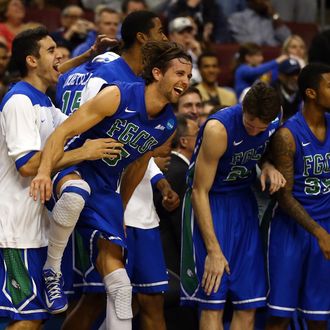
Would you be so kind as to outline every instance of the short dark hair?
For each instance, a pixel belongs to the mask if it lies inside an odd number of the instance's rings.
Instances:
[[[148,7],[146,1],[144,0],[124,0],[121,7],[122,13],[127,13],[128,6],[129,2],[132,2],[139,3],[143,4],[146,9]]]
[[[138,32],[146,34],[151,30],[155,25],[153,20],[158,17],[154,12],[148,11],[142,10],[144,11],[136,11],[131,13],[127,15],[122,24],[121,30],[121,34],[123,45],[122,47],[124,50],[132,47],[136,41],[136,36]]]
[[[246,63],[245,56],[250,55],[254,55],[262,52],[262,48],[261,46],[257,44],[252,42],[250,42],[240,45],[237,56],[237,62],[240,64]]]
[[[190,86],[181,94],[177,103],[173,104],[174,110],[176,112],[178,112],[179,105],[180,101],[180,99],[186,95],[191,94],[195,94],[199,95],[199,96],[202,102],[202,96],[199,90],[194,86]],[[188,117],[189,119],[189,116]]]
[[[199,90],[199,89],[194,86],[189,86],[180,96],[180,98],[186,95],[191,94],[198,94],[202,101],[202,96]]]
[[[12,54],[9,66],[9,71],[19,71],[21,77],[25,77],[28,72],[26,64],[26,56],[32,55],[39,58],[40,54],[39,55],[40,46],[39,41],[45,38],[50,35],[45,27],[41,26],[33,29],[29,29],[24,31],[20,33],[14,38],[12,46]]]
[[[170,60],[181,58],[191,63],[192,63],[191,56],[187,54],[183,48],[179,45],[173,42],[167,41],[150,41],[142,46],[143,68],[142,76],[144,79],[147,85],[154,81],[152,70],[156,68],[160,69],[164,74],[168,68]]]
[[[188,119],[190,119],[186,116],[181,114],[177,114],[176,116],[177,122],[177,126],[175,134],[171,142],[171,147],[173,148],[177,148],[180,144],[180,138],[186,135],[187,134],[188,126]]]
[[[243,100],[243,111],[249,114],[267,124],[269,123],[277,117],[281,110],[281,104],[279,96],[276,90],[272,87],[262,82],[258,82],[251,87],[245,96]]]
[[[320,63],[311,63],[307,65],[306,65],[301,71],[298,77],[298,82],[299,90],[301,94],[304,101],[307,99],[306,93],[306,89],[310,88],[316,90],[320,87],[319,86],[322,76],[322,74],[329,73],[330,73],[330,66],[326,64]]]
[[[206,57],[215,57],[217,60],[219,65],[219,62],[218,57],[216,53],[211,51],[207,51],[203,52],[198,58],[197,64],[199,69],[201,66],[202,60]]]

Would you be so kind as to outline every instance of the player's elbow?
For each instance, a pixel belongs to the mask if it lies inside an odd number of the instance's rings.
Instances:
[[[37,174],[37,169],[33,168],[27,164],[26,164],[22,166],[18,169],[18,170],[21,176],[25,177],[29,177],[34,176]]]
[[[195,203],[199,201],[204,196],[208,194],[209,193],[199,187],[194,187],[192,188],[192,192],[191,199],[192,197],[192,202]]]

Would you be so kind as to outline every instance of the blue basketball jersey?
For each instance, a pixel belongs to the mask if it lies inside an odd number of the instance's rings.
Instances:
[[[106,158],[94,161],[85,161],[77,166],[81,169],[85,168],[99,174],[106,183],[115,190],[117,187],[118,180],[123,169],[132,162],[147,152],[161,145],[172,135],[176,128],[176,118],[172,110],[172,105],[167,105],[159,115],[155,118],[149,120],[146,108],[144,95],[145,87],[144,83],[137,83],[115,82],[114,84],[120,89],[121,99],[118,109],[113,116],[105,118],[99,123],[74,140],[68,145],[69,149],[74,149],[82,145],[87,139],[106,138],[110,137],[122,142],[124,146],[119,157],[115,159],[110,159]]]
[[[330,129],[330,114],[325,114],[327,130],[324,142],[319,141],[310,129],[301,111],[299,111],[283,125],[288,128],[292,134],[294,138],[296,146],[296,150],[294,158],[294,178],[293,195],[303,206],[312,218],[316,221],[330,219]]]
[[[103,65],[97,68],[93,74],[93,78],[99,78],[104,79],[108,83],[118,80],[128,82],[143,82],[142,78],[137,76],[123,58],[121,57],[111,62],[103,64]]]
[[[208,120],[217,120],[225,126],[227,133],[227,149],[219,161],[213,185],[210,191],[213,192],[225,193],[230,191],[239,190],[249,187],[254,180],[256,175],[255,167],[257,163],[265,153],[270,137],[280,125],[280,116],[273,120],[265,131],[255,136],[248,135],[243,124],[243,118],[242,105],[238,104],[224,109],[211,116]],[[188,180],[192,186],[192,181],[195,163],[202,142],[205,123],[199,133],[197,140],[196,146],[189,169],[188,176]]]
[[[56,91],[56,103],[58,107],[62,110],[62,112],[69,116],[76,110],[78,109],[80,103],[81,93],[86,84],[93,74],[93,72],[102,62],[88,62],[83,64],[68,71],[60,76],[57,86]]]

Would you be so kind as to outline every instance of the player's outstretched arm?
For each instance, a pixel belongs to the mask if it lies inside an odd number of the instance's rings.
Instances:
[[[202,282],[202,286],[205,292],[209,295],[213,292],[217,292],[224,271],[230,273],[228,262],[223,254],[220,246],[214,231],[213,221],[209,201],[209,192],[213,184],[219,160],[227,149],[227,135],[226,130],[222,124],[216,120],[212,120],[207,123],[204,132],[203,141],[196,160],[192,196],[192,201],[193,207],[204,242],[207,252],[207,254]]]
[[[297,221],[300,225],[317,238],[320,247],[326,259],[330,259],[330,236],[327,231],[311,218],[302,205],[293,197],[292,192],[294,181],[294,157],[296,148],[294,139],[290,131],[286,128],[280,128],[275,134],[271,142],[271,153],[275,167],[281,172],[286,180],[286,185],[277,192],[276,195],[280,207],[291,217]]]
[[[120,92],[118,87],[114,86],[110,86],[101,91],[97,96],[83,105],[72,115],[61,124],[48,138],[42,153],[40,164],[37,175],[31,182],[30,191],[31,196],[36,199],[39,192],[41,201],[44,201],[49,199],[51,195],[51,181],[50,176],[56,165],[63,156],[64,152],[64,145],[69,138],[82,133],[94,126],[106,117],[112,115],[116,112],[120,102]]]
[[[57,163],[54,168],[54,172],[66,167],[74,165],[86,160],[94,160],[104,158],[108,158],[112,159],[116,158],[120,154],[123,144],[111,138],[99,138],[101,139],[87,140],[82,147],[72,150],[64,152],[63,156]],[[20,173],[23,177],[36,176],[40,163],[42,151],[39,151],[23,166],[18,169]]]
[[[98,35],[96,40],[94,44],[91,47],[91,48],[82,54],[70,59],[67,61],[63,63],[57,68],[60,73],[64,73],[75,67],[76,67],[90,60],[95,56],[104,52],[108,47],[110,48],[115,46],[118,45],[118,40],[109,38],[106,35],[102,34],[103,35]]]

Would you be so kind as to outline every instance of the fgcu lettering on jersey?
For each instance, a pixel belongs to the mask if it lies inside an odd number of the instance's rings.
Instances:
[[[227,148],[224,154],[221,158],[219,162],[215,178],[216,178],[211,189],[212,192],[221,192],[225,193],[231,191],[243,189],[250,186],[254,179],[256,174],[255,167],[267,149],[270,137],[278,127],[280,123],[279,117],[272,121],[266,130],[255,136],[248,135],[243,124],[242,114],[242,106],[239,104],[232,107],[225,108],[211,116],[208,120],[216,120],[222,123],[226,129],[227,133]],[[189,172],[193,172],[194,163],[197,157],[202,140],[205,123],[199,133]],[[191,181],[191,175],[188,174],[188,182]]]
[[[296,148],[295,159],[293,195],[304,207],[306,210],[315,220],[330,219],[330,153],[329,149],[330,141],[330,134],[329,130],[330,124],[330,115],[326,113],[327,129],[325,141],[322,142],[317,139],[308,126],[301,112],[300,111],[284,124],[284,127],[290,130],[295,140]]]
[[[176,119],[173,113],[171,104],[166,107],[159,116],[153,119],[148,119],[144,98],[144,94],[145,84],[140,82],[134,83],[117,82],[112,83],[120,88],[121,98],[119,107],[116,113],[112,117],[107,117],[95,126],[70,143],[69,149],[73,149],[79,147],[88,139],[111,137],[125,144],[120,155],[115,159],[111,159],[105,158],[99,161],[85,162],[88,166],[97,167],[97,172],[102,174],[112,176],[110,181],[113,182],[127,165],[145,153],[163,144],[174,133],[176,126]],[[165,125],[167,129],[159,129]]]

